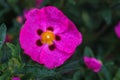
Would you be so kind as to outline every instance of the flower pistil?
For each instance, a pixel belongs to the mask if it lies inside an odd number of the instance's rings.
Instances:
[[[41,35],[41,42],[44,44],[49,44],[49,45],[53,44],[53,40],[55,40],[55,36],[53,32],[51,31],[45,31],[47,32],[43,32]]]

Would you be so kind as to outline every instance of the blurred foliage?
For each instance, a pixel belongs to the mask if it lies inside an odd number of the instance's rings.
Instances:
[[[77,49],[71,59],[67,60],[64,65],[60,67],[53,70],[49,70],[38,64],[32,61],[29,57],[24,54],[23,50],[21,50],[18,40],[19,36],[19,31],[22,25],[22,24],[18,23],[16,19],[17,16],[23,16],[25,10],[29,10],[31,8],[36,7],[35,4],[35,0],[0,0],[0,80],[10,80],[12,77],[17,76],[21,78],[21,80],[120,80],[120,39],[117,38],[114,31],[114,28],[120,19],[120,0],[44,0],[43,2],[38,8],[49,5],[53,5],[57,7],[62,10],[64,14],[72,20],[76,25],[80,32],[82,32],[83,36],[83,42]],[[88,70],[84,64],[83,60],[83,56],[85,56],[85,55],[89,56],[93,56],[101,60],[103,64],[103,66],[100,72],[99,73],[95,73],[90,70]],[[11,43],[5,43],[5,40],[6,34],[10,34],[14,37]]]

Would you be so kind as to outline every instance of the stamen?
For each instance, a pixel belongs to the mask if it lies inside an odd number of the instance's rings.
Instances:
[[[53,44],[53,40],[55,39],[55,36],[53,32],[51,31],[45,31],[47,32],[43,32],[41,35],[41,42],[44,44],[49,44],[49,45]]]

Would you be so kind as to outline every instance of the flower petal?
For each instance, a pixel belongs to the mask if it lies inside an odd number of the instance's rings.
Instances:
[[[60,22],[49,20],[51,21],[47,21],[47,27],[52,27],[54,31],[52,31],[56,34],[64,32],[67,28],[68,24],[67,26],[67,21],[66,24],[64,24]]]
[[[45,48],[41,51],[40,56],[40,63],[45,65],[45,67],[49,68],[47,69],[52,69],[58,67],[64,63],[64,61],[68,59],[72,54],[70,55],[65,54],[67,53],[62,52],[57,49],[52,50],[54,51],[49,50],[48,46],[44,47]]]
[[[29,24],[25,24],[24,27],[21,28],[19,41],[20,41],[21,46],[24,50],[25,54],[26,54],[32,57],[32,59],[36,61],[38,57],[36,57],[40,55],[37,53],[40,53],[40,51],[42,47],[38,47],[36,44],[36,42],[40,37],[32,32],[35,31],[30,29],[30,25]]]
[[[30,10],[25,13],[24,15],[27,21],[28,20],[34,22],[44,20],[46,19],[46,14],[45,16],[44,8],[40,9],[34,8]]]
[[[44,28],[48,27],[52,27],[54,29],[54,33],[60,33],[65,31],[68,27],[68,19],[60,10],[55,7],[51,6],[46,6],[48,7],[41,8],[40,10],[35,8],[32,9],[25,14],[25,16],[28,22],[29,20],[30,22],[36,24],[34,23],[39,23],[40,25],[41,21],[45,23],[45,25],[44,26],[40,26]]]
[[[53,6],[48,6],[44,8],[46,16],[47,17],[48,25],[53,27],[55,31],[53,32],[57,33],[60,33],[65,31],[68,27],[68,19],[60,10]]]
[[[39,29],[43,31],[43,33],[46,29],[46,25],[47,26],[45,21],[40,21],[42,22],[38,21],[34,22],[34,23],[30,21],[26,21],[26,23],[25,24],[29,25],[28,29],[30,30],[32,34],[37,35],[37,30],[39,30]],[[25,25],[23,26],[25,27]]]
[[[87,67],[95,72],[99,72],[102,66],[102,63],[98,60],[94,58],[92,58],[85,56],[84,59],[85,64]]]
[[[75,48],[80,44],[82,43],[82,36],[80,32],[76,29],[74,24],[70,21],[69,24],[69,29],[67,29],[67,31],[61,34],[56,34],[60,36],[61,40],[59,41],[55,41],[56,45],[58,49],[67,53],[71,53],[74,52]]]
[[[115,28],[115,32],[119,39],[120,37],[120,21]]]

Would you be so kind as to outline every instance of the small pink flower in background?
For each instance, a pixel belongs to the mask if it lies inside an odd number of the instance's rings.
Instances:
[[[115,32],[119,39],[120,37],[120,21],[115,27]]]
[[[19,39],[21,47],[23,48],[25,53],[31,57],[32,59],[40,64],[42,64],[49,69],[52,69],[60,66],[69,58],[73,55],[76,48],[76,47],[82,43],[82,34],[78,31],[76,27],[71,20],[68,19],[60,10],[53,6],[48,6],[40,9],[33,9],[28,12],[25,16],[26,17],[26,21],[24,25],[23,26],[20,31],[20,35]]]
[[[36,7],[39,7],[44,0],[35,0],[36,2]]]
[[[7,34],[6,37],[5,42],[11,42],[13,38],[13,36],[9,34]]]
[[[95,72],[99,72],[101,70],[102,64],[100,60],[96,60],[98,59],[91,57],[93,58],[85,56],[84,58],[84,62],[87,67]]]
[[[24,20],[22,16],[17,16],[16,21],[21,24],[22,24]]]
[[[12,80],[22,80],[18,77],[13,77]]]

